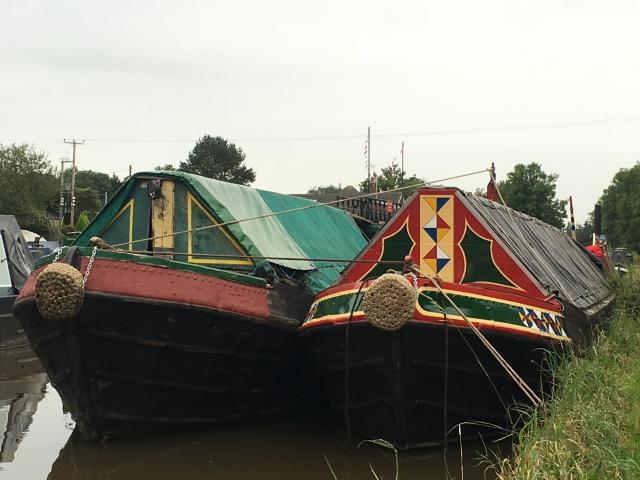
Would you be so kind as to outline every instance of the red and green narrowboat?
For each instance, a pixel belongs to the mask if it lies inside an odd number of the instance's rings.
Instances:
[[[510,405],[527,400],[517,385],[482,344],[462,316],[434,285],[434,280],[534,391],[541,392],[546,381],[543,369],[545,352],[587,340],[593,319],[612,299],[603,276],[580,246],[565,233],[538,220],[488,200],[453,188],[424,188],[417,191],[371,241],[368,246],[343,273],[335,285],[317,295],[299,334],[319,373],[334,409],[342,415],[350,428],[367,438],[382,438],[403,449],[437,444],[458,437],[447,432],[461,424],[463,437],[491,431],[486,425],[509,426]],[[402,272],[407,255],[425,275],[417,280],[418,297],[412,317],[397,331],[380,330],[369,322],[362,306],[364,296],[377,278],[391,268]]]
[[[312,371],[300,353],[296,333],[316,293],[333,283],[346,264],[312,259],[354,258],[367,242],[347,212],[326,206],[317,206],[310,200],[246,187],[179,172],[149,172],[133,175],[70,247],[64,249],[58,261],[68,263],[85,275],[91,261],[81,310],[73,317],[55,321],[43,316],[37,305],[36,278],[55,259],[54,255],[41,259],[13,307],[51,380],[84,436],[92,440],[157,430],[174,426],[244,421],[302,409],[315,394]],[[98,237],[113,249],[92,249],[91,237]]]

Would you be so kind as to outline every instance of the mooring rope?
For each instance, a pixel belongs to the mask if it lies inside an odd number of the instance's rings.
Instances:
[[[345,396],[344,405],[344,416],[347,432],[347,444],[345,447],[351,444],[351,429],[349,409],[349,404],[350,400],[349,395],[350,352],[349,346],[350,334],[350,329],[353,315],[363,287],[367,280],[363,280],[354,298],[353,304],[352,304],[345,332],[345,351],[344,355],[345,361],[345,370],[344,381],[345,379],[344,392]]]
[[[444,374],[443,409],[443,450],[446,479],[450,478],[447,461],[447,441],[448,419],[448,385],[449,363],[449,338],[448,319],[446,309],[443,305],[440,305],[443,315],[445,329],[444,352]]]
[[[319,262],[350,263],[383,264],[396,265],[402,265],[405,260],[368,260],[325,258],[299,257],[260,256],[259,255],[223,254],[201,253],[178,252],[170,251],[162,251],[138,250],[132,251],[115,248],[106,249],[106,251],[129,254],[153,254],[155,255],[205,257],[215,259],[244,259],[267,260],[277,260],[300,261]]]
[[[542,400],[535,392],[502,356],[478,328],[474,325],[457,305],[441,287],[435,278],[420,271],[416,266],[412,266],[411,270],[418,275],[429,280],[465,321],[473,332],[492,355],[519,387],[535,407],[542,403]]]
[[[209,225],[201,227],[174,232],[121,243],[112,246],[117,247],[164,238],[215,228],[236,224],[243,222],[268,218],[309,209],[322,207],[343,202],[343,199],[322,203],[316,203],[309,205],[261,215]],[[384,191],[384,193],[391,193],[413,188],[419,188],[451,180],[470,176],[486,172],[489,169],[484,169],[477,171],[453,176],[445,178],[413,185],[409,185],[389,190]],[[383,192],[375,192],[347,198],[347,200],[355,200],[369,197],[377,195]]]

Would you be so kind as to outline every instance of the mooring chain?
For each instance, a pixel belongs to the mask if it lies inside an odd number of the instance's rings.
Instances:
[[[406,275],[412,278],[413,282],[414,289],[418,290],[418,282],[416,273],[410,272]]]
[[[97,246],[93,246],[92,253],[84,275],[82,283],[83,289],[84,289],[94,262],[97,251]]]
[[[64,247],[61,247],[57,249],[57,252],[52,262],[52,263],[56,263],[59,259],[62,253]]]

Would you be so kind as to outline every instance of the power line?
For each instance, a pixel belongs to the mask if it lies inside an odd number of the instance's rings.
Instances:
[[[456,129],[434,130],[371,134],[371,138],[388,138],[434,136],[485,133],[511,132],[522,131],[590,127],[635,124],[640,123],[640,117],[623,117],[607,119],[550,123],[515,125],[491,127],[476,127]],[[235,142],[287,142],[310,141],[335,141],[367,138],[361,134],[352,135],[313,136],[297,137],[249,137],[229,138]],[[197,139],[156,139],[108,138],[88,138],[87,141],[98,143],[194,143],[200,141]]]

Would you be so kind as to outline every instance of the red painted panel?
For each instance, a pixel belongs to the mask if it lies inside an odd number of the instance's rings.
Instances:
[[[241,314],[264,319],[268,318],[267,290],[264,288],[237,283],[202,274],[174,270],[156,266],[138,264],[133,262],[119,261],[96,258],[86,285],[86,291],[142,298],[146,299],[178,302],[197,306],[208,307],[223,311]],[[35,295],[35,280],[42,268],[31,275],[17,300]],[[81,268],[83,275],[88,263],[88,259],[83,257]]]
[[[32,272],[25,283],[16,300],[17,301],[34,296],[35,294],[35,286],[37,277],[39,274],[46,266],[43,266]]]
[[[468,285],[472,290],[475,286],[485,290],[492,290],[494,294],[499,292],[499,297],[509,299],[512,294],[524,296],[529,298],[529,303],[534,299],[544,301],[548,295],[541,290],[537,281],[533,279],[509,253],[501,246],[499,242],[465,206],[459,197],[460,193],[454,188],[423,188],[418,191],[416,196],[399,211],[383,229],[376,241],[369,246],[360,258],[361,260],[376,261],[382,257],[383,239],[393,235],[407,225],[409,233],[413,240],[414,244],[410,254],[417,263],[420,259],[420,255],[426,252],[420,252],[420,232],[422,227],[420,223],[420,195],[441,196],[452,196],[455,202],[454,215],[454,249],[453,253],[454,261],[453,281],[463,292]],[[492,258],[497,268],[517,286],[513,287],[484,282],[475,282],[471,284],[461,284],[465,269],[465,259],[460,243],[464,235],[467,224],[478,235],[492,242],[491,247]],[[341,285],[356,282],[373,268],[371,263],[353,263],[343,274],[339,281]]]

